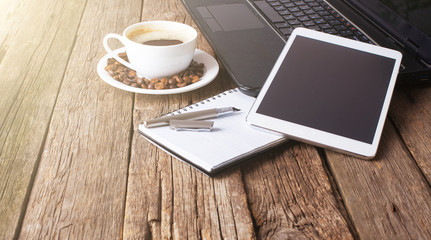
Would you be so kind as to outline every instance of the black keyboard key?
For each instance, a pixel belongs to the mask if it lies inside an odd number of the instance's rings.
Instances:
[[[369,38],[364,35],[360,35],[362,36],[359,36],[359,39],[364,42],[368,42],[371,40]]]
[[[265,1],[259,0],[254,2],[257,8],[269,19],[282,34],[288,37],[296,27],[302,26],[311,29],[325,32],[331,34],[343,36],[348,38],[373,44],[370,39],[357,29],[328,4],[322,0],[267,0]]]
[[[290,34],[293,32],[294,28],[290,27],[291,28],[282,28],[280,29],[281,33],[285,35],[286,36],[292,35]]]
[[[308,5],[311,7],[316,7],[320,6],[317,2],[313,1],[309,2],[308,1]]]
[[[304,13],[305,13],[309,16],[307,17],[310,17],[310,19],[315,19],[322,18],[317,14],[307,14],[305,10]]]
[[[319,27],[324,30],[327,29],[332,29],[332,26],[326,23],[322,24],[319,24]]]
[[[357,34],[360,32],[356,29],[357,28],[351,25],[347,27],[349,28],[347,29],[349,29],[356,34]]]
[[[333,15],[338,19],[344,18],[339,14],[337,13]]]
[[[341,22],[335,19],[333,20],[329,20],[328,23],[334,26],[337,25],[341,24]]]
[[[357,31],[357,35],[361,36],[365,35],[363,33],[358,30]]]
[[[287,9],[291,12],[297,12],[301,10],[297,7],[292,7]]]
[[[286,20],[293,20],[297,18],[295,16],[291,14],[286,14],[288,15],[283,15],[283,18]]]
[[[337,25],[333,27],[338,31],[347,30],[347,29],[348,28],[343,25]]]
[[[340,34],[345,37],[352,36],[353,34],[354,33],[349,30],[343,30],[339,32],[341,33]]]
[[[294,7],[296,6],[294,3],[290,2],[283,5],[287,8]]]
[[[321,31],[321,28],[319,26],[315,25],[313,26],[309,26],[308,29],[319,31]]]
[[[327,16],[331,14],[327,11],[325,10],[324,10],[322,11],[318,11],[317,13],[321,16]]]
[[[327,21],[335,19],[335,17],[331,15],[325,15],[321,17]]]
[[[352,38],[354,40],[360,41],[361,40],[357,37],[353,35]]]
[[[321,18],[316,18],[318,19],[313,19],[313,21],[317,24],[322,24],[327,22],[325,20]]]
[[[306,21],[302,23],[304,24],[303,25],[308,28],[312,26],[317,25],[312,21]]]
[[[294,19],[296,20],[290,20],[287,22],[291,25],[300,25],[301,24],[298,20]]]
[[[311,9],[306,10],[302,11],[307,15],[310,15],[315,14],[315,11]]]
[[[328,8],[326,9],[330,9],[333,7],[330,7],[326,2],[322,2],[319,4],[323,7]]]
[[[264,13],[269,19],[271,21],[275,23],[276,22],[284,22],[284,20],[282,16],[270,6],[267,2],[263,1],[256,1],[254,2],[256,6],[256,7]]]
[[[333,34],[333,35],[337,35],[338,33],[338,31],[332,28],[330,28],[322,30],[326,33]]]
[[[297,12],[295,12],[292,14],[296,17],[304,16],[305,14],[301,11]]]
[[[311,19],[307,16],[300,16],[302,17],[298,17],[297,19],[302,22],[307,21],[309,21]]]
[[[274,25],[278,28],[286,28],[291,26],[287,23],[285,22],[284,22],[282,23],[277,23]]]
[[[269,4],[274,7],[276,6],[280,6],[281,4],[277,1],[273,1],[275,2],[270,2]]]
[[[294,3],[298,6],[302,6],[306,4],[304,1],[301,0]]]

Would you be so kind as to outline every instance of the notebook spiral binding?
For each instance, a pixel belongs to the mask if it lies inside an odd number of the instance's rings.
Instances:
[[[233,89],[227,90],[219,94],[209,98],[205,99],[200,102],[193,104],[189,105],[185,107],[170,113],[166,114],[167,115],[171,116],[176,114],[180,114],[189,110],[187,109],[193,109],[194,107],[198,107],[212,101],[216,100],[221,97],[231,93],[237,92],[239,91],[238,88]]]

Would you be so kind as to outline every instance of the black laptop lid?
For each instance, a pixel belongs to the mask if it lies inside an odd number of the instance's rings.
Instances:
[[[274,1],[270,0],[182,0],[185,6],[214,50],[222,64],[241,91],[249,95],[256,96],[260,90],[282,49],[286,41],[270,26],[263,13],[259,12],[255,5]],[[403,52],[403,59],[402,68],[399,75],[399,80],[408,83],[431,79],[431,56],[430,24],[425,17],[413,18],[420,12],[421,16],[431,14],[429,3],[431,0],[325,0],[353,22],[380,45],[388,48],[392,48]],[[408,6],[412,3],[423,3],[420,6],[406,12],[401,6]],[[387,33],[400,44],[396,44],[383,32]],[[274,14],[278,13],[269,6]],[[408,46],[412,47],[410,51],[406,50]],[[286,0],[279,0],[280,4]],[[309,2],[310,0],[300,0]]]
[[[261,88],[273,66],[285,43],[282,38],[275,33],[259,15],[250,4],[243,0],[183,0],[187,9],[203,33],[232,79],[242,92],[252,96],[256,96]]]
[[[429,16],[431,16],[431,0],[346,0],[368,17],[380,27],[408,49],[414,53],[425,62],[430,65],[431,63],[431,22]]]

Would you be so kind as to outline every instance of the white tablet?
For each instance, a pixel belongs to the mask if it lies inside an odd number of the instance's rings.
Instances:
[[[296,28],[290,37],[248,115],[247,122],[252,125],[282,133],[293,139],[332,149],[364,158],[371,158],[375,156],[388,110],[402,56],[399,52],[381,47],[302,28]]]

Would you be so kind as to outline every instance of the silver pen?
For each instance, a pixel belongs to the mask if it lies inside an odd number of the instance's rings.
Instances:
[[[224,108],[217,108],[205,110],[191,112],[178,114],[169,116],[166,116],[149,120],[144,121],[144,126],[148,128],[163,126],[165,126],[169,125],[169,121],[174,119],[177,120],[200,120],[212,118],[215,118],[223,115],[232,113],[236,111],[240,111],[241,110],[233,107],[226,107]]]

